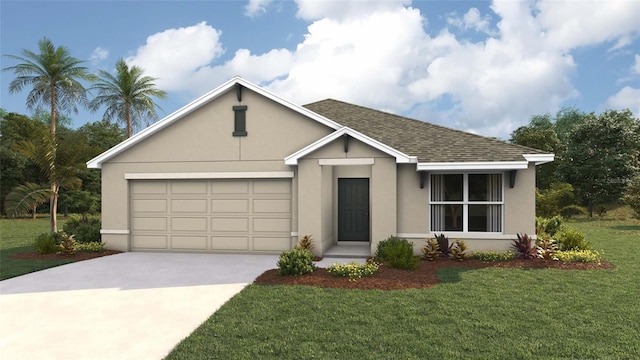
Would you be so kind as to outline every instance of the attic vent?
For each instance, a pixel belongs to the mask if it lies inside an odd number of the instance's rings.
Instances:
[[[234,116],[234,129],[233,136],[247,136],[246,125],[246,114],[247,106],[233,106]]]

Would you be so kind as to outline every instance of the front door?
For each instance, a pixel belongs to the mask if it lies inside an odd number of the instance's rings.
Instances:
[[[338,180],[338,241],[369,241],[369,178],[344,178]]]

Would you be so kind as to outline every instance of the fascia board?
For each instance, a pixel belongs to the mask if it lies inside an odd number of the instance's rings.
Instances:
[[[487,170],[509,170],[528,169],[528,161],[510,161],[506,162],[448,162],[426,163],[417,163],[417,171],[464,171]]]

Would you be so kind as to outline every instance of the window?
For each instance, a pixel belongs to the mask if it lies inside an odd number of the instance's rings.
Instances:
[[[246,125],[246,114],[247,106],[233,106],[234,116],[234,129],[233,136],[247,136]]]
[[[448,231],[459,232],[502,232],[503,204],[503,188],[502,173],[494,174],[431,174],[430,210],[430,223],[432,232],[444,232]]]

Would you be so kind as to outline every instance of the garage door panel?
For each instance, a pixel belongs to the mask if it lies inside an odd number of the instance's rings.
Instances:
[[[166,213],[167,209],[167,200],[163,199],[134,199],[132,202],[132,211],[137,212],[165,213]]]
[[[253,232],[285,232],[290,231],[291,225],[290,219],[286,218],[253,218]]]
[[[290,240],[288,237],[253,237],[253,250],[260,251],[282,251],[288,249]]]
[[[212,236],[211,241],[211,249],[224,250],[243,251],[249,251],[249,236]]]
[[[212,199],[211,202],[211,212],[216,214],[229,213],[245,213],[249,211],[249,199]]]
[[[172,217],[171,220],[171,231],[200,231],[202,232],[207,231],[207,217]]]
[[[291,199],[253,199],[253,213],[285,213],[287,214],[291,212]]]
[[[171,211],[174,213],[207,213],[207,203],[206,199],[171,199]]]
[[[176,181],[171,183],[171,193],[179,195],[182,194],[199,194],[203,195],[207,194],[208,190],[208,182],[204,181]]]
[[[249,194],[249,181],[217,181],[212,183],[211,192],[213,194]]]
[[[146,182],[134,182],[132,188],[132,194],[163,194],[163,195],[167,193],[167,184],[165,181],[157,182],[152,182],[148,181]]]
[[[135,249],[158,250],[162,250],[167,248],[168,235],[135,235],[132,242],[134,246],[132,247]]]
[[[135,231],[167,231],[167,217],[138,217],[133,219],[132,224],[132,229]]]
[[[212,231],[217,232],[249,232],[249,218],[212,218],[211,222],[212,226]]]
[[[207,236],[180,236],[173,235],[171,238],[171,249],[182,250],[207,250]]]
[[[290,194],[291,190],[291,187],[289,182],[273,180],[262,180],[254,182],[253,186],[253,190],[254,194]]]

